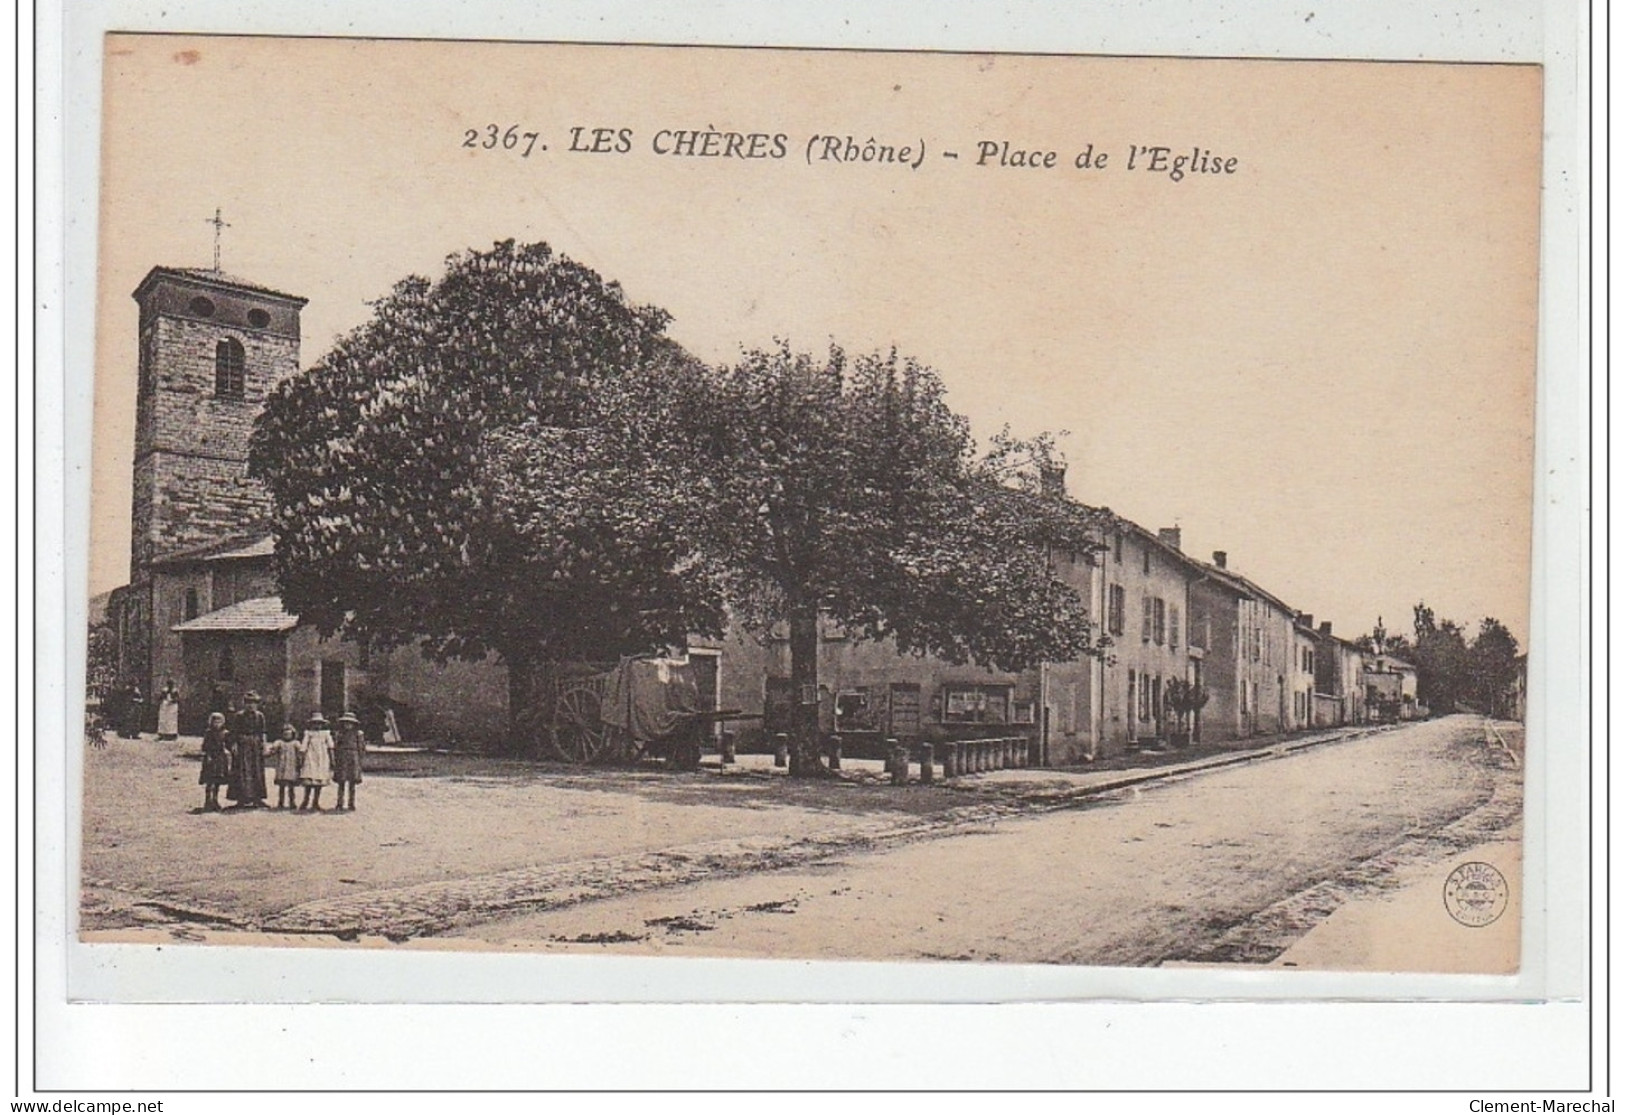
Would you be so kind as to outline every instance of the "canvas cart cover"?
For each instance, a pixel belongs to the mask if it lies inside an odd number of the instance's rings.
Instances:
[[[637,740],[655,740],[669,735],[686,716],[701,712],[698,687],[691,667],[685,660],[628,658],[607,675],[601,713],[604,722],[620,727]]]

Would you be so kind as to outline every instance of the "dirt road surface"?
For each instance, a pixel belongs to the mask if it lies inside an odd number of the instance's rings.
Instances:
[[[1502,868],[1515,878],[1522,781],[1486,748],[1480,722],[1454,717],[1292,756],[1128,791],[1077,810],[995,823],[984,829],[794,871],[746,876],[489,922],[459,933],[527,948],[543,947],[708,955],[1045,962],[1100,965],[1145,965],[1168,961],[1268,963],[1350,898],[1368,898],[1421,877],[1430,929],[1477,951],[1483,933],[1450,923],[1437,894],[1450,865],[1464,853],[1499,839]],[[1407,954],[1391,939],[1416,933],[1408,905],[1401,920],[1367,919],[1360,927],[1378,940],[1351,944],[1346,931],[1304,961],[1339,968],[1374,951],[1390,969],[1407,967]],[[1497,930],[1503,945],[1478,970],[1516,968],[1516,911]],[[1428,953],[1416,961],[1429,971],[1452,966]]]
[[[118,743],[88,755],[81,933],[88,940],[346,939],[381,945],[426,937],[535,950],[882,959],[960,959],[1132,965],[1168,962],[1279,962],[1285,951],[1344,905],[1368,915],[1339,922],[1368,929],[1386,891],[1428,890],[1438,866],[1492,841],[1513,879],[1521,815],[1521,777],[1474,719],[1460,716],[1078,801],[1077,792],[1119,775],[1008,771],[948,787],[789,783],[761,772],[689,775],[549,769],[471,758],[393,758],[394,773],[369,772],[356,814],[196,813],[196,764],[151,741]],[[1358,966],[1362,947],[1334,924],[1307,956],[1312,966]]]

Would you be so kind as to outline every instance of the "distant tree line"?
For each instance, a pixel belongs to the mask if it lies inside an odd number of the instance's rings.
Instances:
[[[1436,713],[1467,709],[1495,716],[1507,716],[1515,681],[1522,670],[1519,643],[1502,622],[1489,616],[1481,620],[1476,634],[1470,637],[1466,628],[1452,619],[1437,619],[1434,610],[1421,601],[1413,608],[1413,635],[1388,634],[1379,623],[1374,632],[1356,641],[1362,650],[1394,656],[1417,667],[1418,700]]]

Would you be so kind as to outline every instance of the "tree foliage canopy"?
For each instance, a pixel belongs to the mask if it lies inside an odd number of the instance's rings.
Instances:
[[[440,281],[408,277],[375,306],[372,320],[342,339],[309,370],[275,388],[256,427],[249,466],[273,494],[278,577],[286,606],[308,623],[383,647],[419,641],[437,657],[503,655],[515,680],[542,660],[609,659],[684,643],[690,633],[721,634],[726,609],[756,630],[790,620],[792,672],[803,686],[816,672],[816,622],[822,616],[868,638],[892,638],[899,649],[1011,671],[1099,652],[1084,601],[1056,572],[1055,555],[1091,552],[1104,515],[1054,495],[1034,476],[1059,467],[1053,440],[1000,437],[978,457],[966,420],[951,410],[936,372],[896,353],[850,358],[837,347],[821,359],[780,347],[748,353],[733,367],[703,368],[665,335],[665,313],[629,303],[616,285],[538,244],[453,255]],[[526,683],[516,683],[512,704],[529,700]]]
[[[896,352],[850,357],[838,347],[817,358],[782,345],[773,350],[748,352],[737,365],[712,372],[709,404],[698,416],[707,513],[701,547],[716,560],[726,593],[744,622],[759,629],[799,613],[817,613],[868,639],[891,637],[900,650],[1012,670],[1092,652],[1094,645],[1084,602],[1051,568],[1052,547],[1086,552],[1099,524],[1094,513],[1072,502],[1043,495],[1034,484],[1010,483],[1013,462],[1039,458],[1053,462],[1053,443],[996,439],[992,453],[978,459],[966,420],[949,408],[942,382],[933,370]]]
[[[508,243],[450,257],[443,279],[407,278],[375,306],[372,320],[340,340],[313,368],[275,388],[256,427],[250,466],[274,496],[277,568],[286,606],[305,621],[386,647],[420,639],[436,655],[474,657],[495,650],[510,658],[599,657],[644,650],[720,622],[719,602],[674,572],[688,548],[662,527],[674,496],[653,450],[669,435],[665,411],[650,385],[694,376],[693,362],[665,335],[666,313],[627,302],[619,287],[542,245]]]

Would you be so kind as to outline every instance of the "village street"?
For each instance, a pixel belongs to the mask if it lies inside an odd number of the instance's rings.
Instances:
[[[480,947],[609,952],[883,959],[956,959],[1124,965],[1219,962],[1405,967],[1409,961],[1382,923],[1389,908],[1414,934],[1419,911],[1475,949],[1516,943],[1522,771],[1476,717],[1459,716],[1396,728],[1295,738],[1253,761],[1129,783],[1151,772],[1008,770],[935,786],[890,787],[880,779],[793,784],[749,756],[737,772],[582,771],[455,756],[381,756],[365,780],[357,814],[197,813],[196,763],[147,738],[87,752],[81,932],[87,940],[347,940],[386,946],[434,936]],[[1438,893],[1449,868],[1466,858],[1488,859],[1513,880],[1514,907],[1494,926],[1466,933],[1449,921]]]

